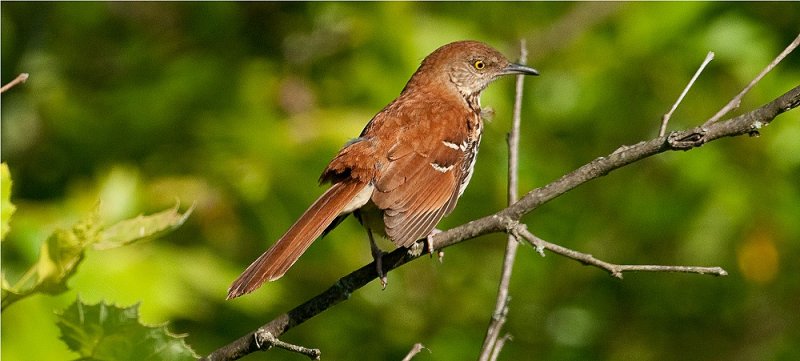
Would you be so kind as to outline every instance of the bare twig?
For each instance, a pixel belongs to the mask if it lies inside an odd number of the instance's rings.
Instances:
[[[0,93],[3,93],[8,90],[20,83],[23,83],[28,79],[29,75],[28,73],[20,73],[15,79],[8,83],[4,85],[0,88]]]
[[[768,73],[790,53],[800,45],[800,34],[770,63],[738,94],[734,98],[703,124],[703,128],[713,123],[718,121],[729,112],[739,106],[743,97]]]
[[[489,360],[490,361],[495,361],[498,359],[500,352],[503,348],[504,344],[509,340],[513,339],[511,335],[507,333],[496,341],[496,344]]]
[[[493,353],[499,353],[497,340],[500,332],[505,323],[509,299],[508,291],[519,242],[514,233],[509,231],[495,306],[483,343],[479,357],[480,361],[488,361]],[[508,204],[510,205],[518,200],[518,168],[519,138],[521,118],[521,108],[524,85],[524,76],[516,76],[515,98],[511,130],[508,136],[508,147],[509,151],[508,166]],[[527,61],[527,49],[525,39],[520,39],[520,54],[519,63],[525,65]]]
[[[685,266],[657,265],[620,265],[607,262],[598,259],[589,254],[583,253],[555,244],[545,241],[529,232],[526,228],[521,227],[518,231],[525,239],[533,245],[541,245],[546,249],[558,254],[575,260],[587,265],[594,266],[606,270],[614,277],[622,279],[623,272],[674,272],[685,273],[708,274],[716,276],[726,276],[727,272],[723,269],[719,267]]]
[[[280,340],[267,330],[259,329],[254,336],[255,341],[259,348],[263,350],[266,350],[272,347],[276,347],[308,356],[311,360],[319,360],[321,356],[321,351],[318,349],[313,349],[291,344]]]
[[[412,360],[414,356],[415,356],[424,349],[426,349],[424,345],[420,343],[415,343],[412,348],[409,352],[402,360],[403,361],[408,361]]]
[[[713,60],[714,56],[714,52],[709,52],[704,60],[678,98],[671,108],[667,113],[662,116],[662,121],[658,136],[664,136],[666,132],[667,125],[672,115],[679,105],[692,86],[709,62]]]

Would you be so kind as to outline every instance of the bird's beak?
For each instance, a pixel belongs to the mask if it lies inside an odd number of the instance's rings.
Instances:
[[[511,63],[503,69],[503,75],[519,74],[528,75],[539,75],[539,73],[536,69],[515,63]]]

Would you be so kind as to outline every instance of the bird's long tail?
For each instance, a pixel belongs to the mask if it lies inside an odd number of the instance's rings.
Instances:
[[[265,282],[275,280],[283,276],[286,272],[321,234],[335,218],[348,208],[352,208],[354,200],[368,186],[363,183],[351,181],[336,183],[320,196],[277,242],[250,265],[233,283],[229,289],[227,298],[231,299],[253,291],[259,287]]]

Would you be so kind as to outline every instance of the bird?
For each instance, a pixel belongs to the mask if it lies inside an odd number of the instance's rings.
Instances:
[[[398,247],[412,247],[418,240],[429,239],[440,219],[452,212],[471,179],[483,129],[483,122],[480,95],[491,82],[505,75],[539,75],[536,69],[509,61],[502,53],[481,41],[463,40],[443,45],[424,58],[399,95],[370,120],[358,137],[346,143],[322,172],[319,182],[332,184],[268,250],[259,257],[233,282],[228,291],[228,299],[239,297],[283,276],[313,242],[334,228],[348,215],[353,214],[367,231],[378,274],[384,287],[387,283],[380,264],[382,253],[375,243],[373,233],[389,239]]]

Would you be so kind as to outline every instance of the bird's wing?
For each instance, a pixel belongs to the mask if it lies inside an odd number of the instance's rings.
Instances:
[[[384,212],[385,231],[388,237],[398,246],[407,247],[419,239],[427,236],[441,219],[452,211],[460,194],[459,189],[468,169],[464,163],[468,161],[462,145],[466,143],[465,121],[458,122],[455,118],[456,114],[447,115],[431,120],[431,127],[424,124],[400,130],[395,142],[391,147],[374,181],[375,189],[371,200]]]

